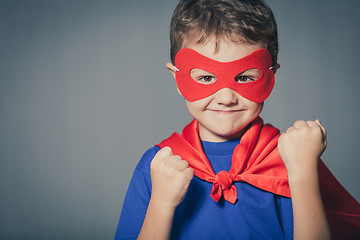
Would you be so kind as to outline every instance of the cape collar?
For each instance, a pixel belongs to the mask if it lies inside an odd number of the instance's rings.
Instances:
[[[235,148],[232,159],[232,165],[229,172],[223,171],[215,174],[209,161],[203,151],[198,133],[198,122],[194,120],[184,128],[182,135],[175,133],[169,138],[159,144],[160,147],[169,146],[171,147],[175,155],[179,155],[188,162],[190,167],[194,169],[195,176],[214,184],[210,196],[217,202],[222,196],[228,201],[234,204],[237,198],[237,190],[233,183],[243,181],[262,189],[283,196],[290,197],[290,192],[287,179],[287,171],[280,157],[276,148],[279,135],[279,130],[268,124],[264,125],[262,119],[258,116],[251,124],[242,137],[240,143]]]

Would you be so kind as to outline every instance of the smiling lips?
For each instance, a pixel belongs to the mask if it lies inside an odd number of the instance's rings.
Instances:
[[[245,109],[235,110],[219,110],[211,109],[207,109],[207,110],[220,114],[234,114],[242,111]]]

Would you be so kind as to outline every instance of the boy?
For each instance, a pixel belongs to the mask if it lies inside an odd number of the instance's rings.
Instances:
[[[185,98],[186,106],[195,120],[185,127],[182,135],[174,134],[146,152],[136,168],[127,193],[115,239],[229,239],[330,239],[330,224],[333,237],[355,238],[359,236],[359,205],[336,181],[319,159],[326,146],[326,131],[319,121],[298,121],[279,137],[278,130],[270,125],[264,125],[259,117],[265,99],[270,95],[274,82],[274,74],[278,68],[277,59],[278,48],[276,23],[269,7],[262,0],[224,0],[220,1],[198,0],[180,1],[172,17],[170,37],[172,63],[166,65],[177,81],[178,91]],[[324,207],[321,197],[329,197],[329,191],[336,205],[336,209],[329,203]],[[339,224],[338,218],[342,218],[351,223],[341,225],[343,231],[336,231],[332,226]],[[325,178],[330,182],[328,187],[321,180]]]

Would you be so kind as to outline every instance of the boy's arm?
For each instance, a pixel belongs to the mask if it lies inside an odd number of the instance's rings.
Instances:
[[[169,239],[171,231],[174,214],[176,208],[181,202],[185,196],[189,185],[194,175],[193,169],[190,168],[187,162],[181,159],[181,157],[173,155],[171,148],[165,147],[157,153],[151,163],[151,170],[152,192],[147,211],[145,217],[138,239],[155,239],[159,240],[164,239]]]
[[[280,137],[278,143],[278,147],[280,155],[284,162],[287,169],[293,207],[294,223],[294,239],[331,239],[330,232],[320,193],[319,185],[318,166],[318,161],[326,146],[326,130],[317,119],[316,121],[298,121],[284,133]]]

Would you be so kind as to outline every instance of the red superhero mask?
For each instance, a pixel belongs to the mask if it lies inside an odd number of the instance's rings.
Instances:
[[[176,77],[177,85],[182,95],[189,101],[195,101],[209,96],[224,88],[229,88],[235,91],[248,100],[259,103],[263,102],[270,94],[273,88],[275,79],[272,69],[272,60],[269,51],[265,49],[259,49],[248,55],[240,59],[229,62],[220,62],[204,56],[194,50],[188,48],[184,48],[179,50],[175,58],[175,64],[177,68]],[[216,76],[216,81],[206,84],[198,82],[192,78],[190,74],[192,69],[202,69]],[[258,69],[261,74],[255,81],[242,83],[236,81],[236,77],[241,73],[250,69]]]

